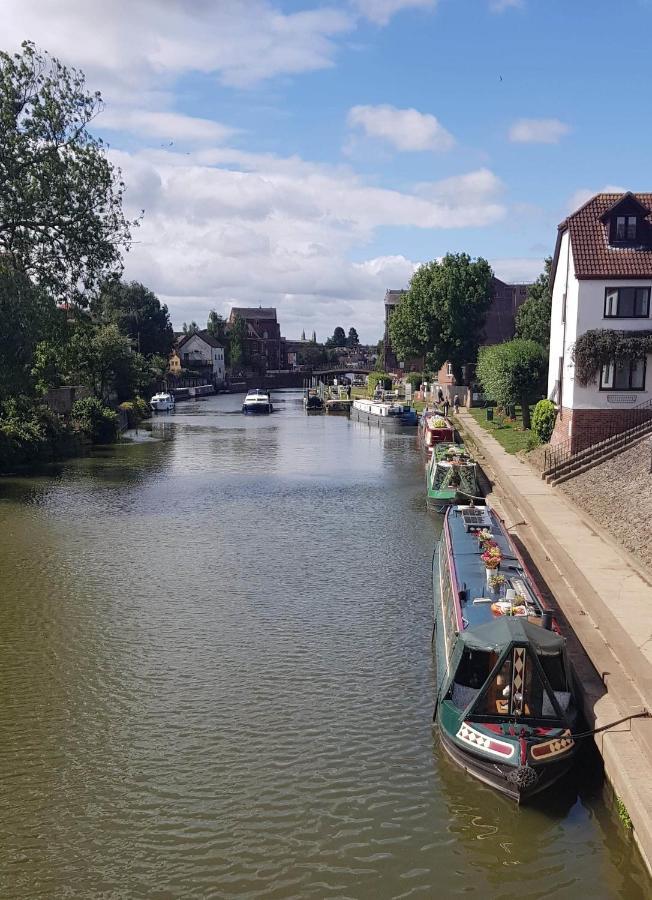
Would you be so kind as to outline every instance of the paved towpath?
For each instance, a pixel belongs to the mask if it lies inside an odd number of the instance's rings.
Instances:
[[[585,711],[593,728],[646,709],[652,710],[652,576],[604,530],[557,489],[547,484],[525,461],[506,452],[490,433],[477,424],[469,413],[461,409],[457,420],[466,440],[476,445],[478,461],[493,484],[489,500],[504,518],[510,531],[522,540],[593,665],[579,672],[585,691]],[[605,760],[607,774],[630,811],[639,843],[649,864],[652,859],[652,719],[641,719],[622,726],[595,740]],[[640,527],[649,528],[650,523],[641,523]]]

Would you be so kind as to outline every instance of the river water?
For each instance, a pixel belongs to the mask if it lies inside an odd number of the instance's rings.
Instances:
[[[449,897],[471,893],[488,898],[644,897],[650,888],[636,851],[617,823],[592,756],[553,795],[521,809],[465,775],[444,757],[431,727],[433,700],[430,561],[439,522],[425,511],[423,469],[411,435],[390,435],[341,417],[305,416],[299,394],[284,393],[270,418],[244,418],[239,412],[241,397],[225,396],[186,406],[152,424],[156,439],[95,453],[41,477],[0,481],[2,612],[0,628],[0,898],[362,898]]]

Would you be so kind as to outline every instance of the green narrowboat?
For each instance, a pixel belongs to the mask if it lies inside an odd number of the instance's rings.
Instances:
[[[427,506],[439,508],[447,504],[457,502],[466,502],[479,495],[477,465],[463,445],[452,443],[441,443],[435,445],[426,468]]]
[[[547,789],[571,767],[577,749],[573,736],[578,714],[564,638],[560,633],[551,608],[544,601],[498,515],[488,507],[450,506],[446,513],[442,536],[433,558],[436,665],[436,707],[434,716],[445,751],[467,772],[519,802]],[[495,567],[487,570],[483,557]]]

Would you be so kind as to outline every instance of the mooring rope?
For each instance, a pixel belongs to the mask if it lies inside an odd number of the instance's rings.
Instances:
[[[580,733],[572,733],[567,736],[574,740],[578,740],[586,738],[607,730],[616,726],[635,719],[642,718],[649,718],[652,714],[646,709],[642,711],[642,712],[630,715],[595,729]]]

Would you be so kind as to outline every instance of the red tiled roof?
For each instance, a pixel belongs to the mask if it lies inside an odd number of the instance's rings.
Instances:
[[[652,211],[652,193],[621,194],[613,193],[602,193],[596,195],[559,225],[559,238],[568,228],[570,235],[576,278],[581,279],[630,278],[652,278],[652,212],[648,213],[639,227],[637,244],[633,246],[610,246],[609,241],[609,218],[601,219],[617,203],[628,198],[635,200],[648,210]],[[554,262],[555,270],[559,251],[559,239]]]

